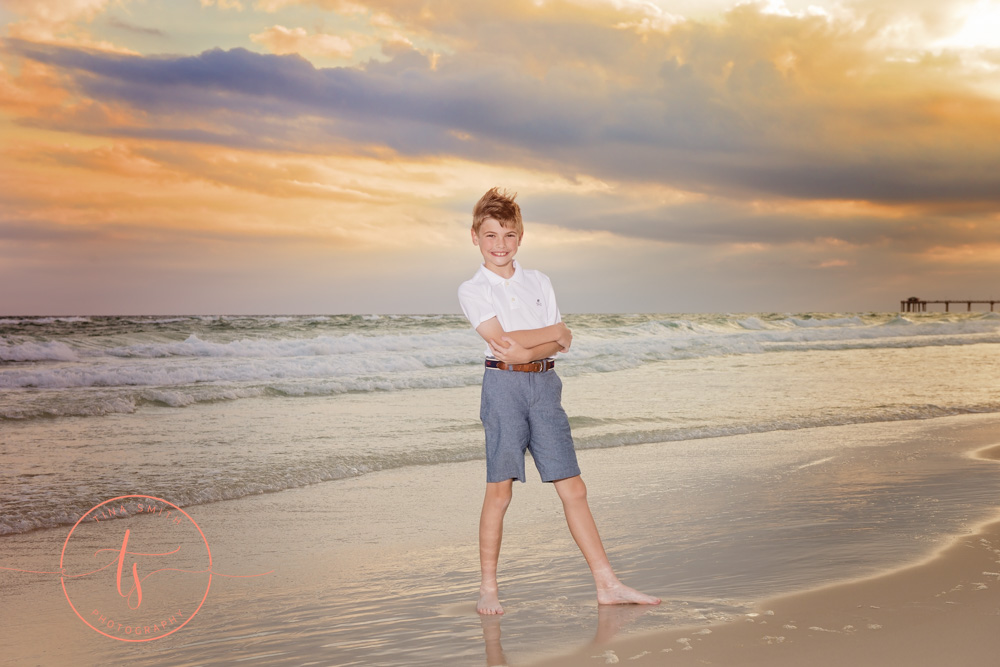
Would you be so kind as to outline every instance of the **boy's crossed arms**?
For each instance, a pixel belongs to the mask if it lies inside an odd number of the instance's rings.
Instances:
[[[475,330],[488,344],[494,356],[504,362],[518,364],[531,362],[553,356],[559,352],[568,352],[572,342],[572,331],[562,322],[542,328],[505,332],[497,317],[493,317],[480,324]]]

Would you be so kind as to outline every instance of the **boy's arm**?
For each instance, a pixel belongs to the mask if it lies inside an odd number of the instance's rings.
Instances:
[[[550,342],[529,348],[524,347],[508,336],[504,336],[499,340],[492,340],[488,341],[493,354],[499,360],[515,364],[527,363],[553,356],[557,353],[566,350],[559,342]]]
[[[554,325],[536,329],[529,329],[506,332],[500,324],[497,318],[493,317],[481,323],[475,330],[488,342],[495,341],[499,343],[504,336],[517,342],[523,348],[533,348],[548,343],[558,342],[560,345],[555,352],[568,350],[572,341],[572,334],[562,321]]]
[[[482,323],[476,330],[488,343],[494,356],[502,361],[513,363],[524,363],[553,356],[559,352],[568,352],[572,342],[572,333],[562,322],[544,328],[505,332],[495,317]]]

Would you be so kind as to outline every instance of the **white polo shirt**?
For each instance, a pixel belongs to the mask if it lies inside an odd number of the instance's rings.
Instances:
[[[462,310],[474,329],[492,317],[496,317],[505,332],[541,328],[559,323],[561,319],[551,282],[547,276],[539,271],[523,269],[514,259],[514,275],[507,280],[482,265],[474,276],[459,287],[458,295]],[[487,345],[486,355],[491,357],[491,351]]]

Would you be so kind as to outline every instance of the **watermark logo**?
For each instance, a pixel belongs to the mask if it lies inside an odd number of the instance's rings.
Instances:
[[[273,570],[257,574],[225,574],[213,571],[212,553],[203,531],[187,512],[169,501],[149,495],[124,495],[105,501],[92,508],[77,521],[63,543],[58,571],[31,570],[0,566],[0,570],[45,575],[59,575],[65,597],[76,616],[92,629],[109,638],[125,642],[145,642],[169,636],[188,624],[202,608],[208,596],[213,577],[252,578],[271,574]]]
[[[169,636],[189,623],[199,611],[207,598],[212,580],[212,555],[207,539],[198,524],[181,508],[163,499],[144,495],[130,495],[113,498],[97,505],[83,515],[70,531],[64,543],[60,559],[61,582],[67,601],[75,613],[85,624],[106,637],[125,642],[145,642]]]

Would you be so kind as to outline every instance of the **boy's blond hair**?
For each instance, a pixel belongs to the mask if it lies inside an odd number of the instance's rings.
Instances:
[[[517,232],[519,239],[523,234],[523,223],[519,205],[514,201],[517,194],[494,187],[482,196],[473,209],[472,231],[477,234],[483,222],[487,219],[494,218],[504,229],[511,229]]]

